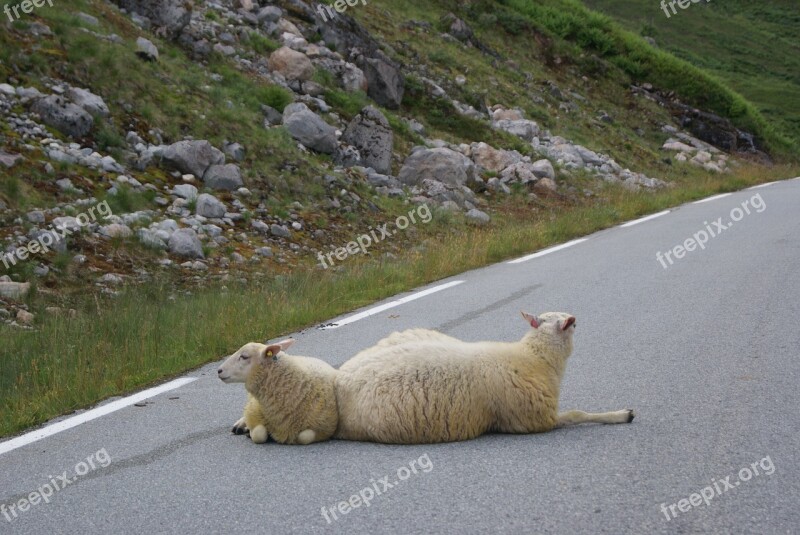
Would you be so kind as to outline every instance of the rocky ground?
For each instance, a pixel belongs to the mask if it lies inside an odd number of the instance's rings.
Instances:
[[[7,135],[0,137],[0,171],[26,165],[45,176],[43,190],[58,200],[53,206],[19,212],[0,200],[0,249],[8,255],[58,228],[72,228],[70,236],[55,241],[55,254],[32,256],[27,274],[18,269],[0,279],[0,320],[23,328],[36,322],[22,303],[31,286],[25,277],[52,281],[54,274],[81,270],[86,282],[103,293],[114,294],[120,285],[151,280],[156,272],[167,270],[195,282],[256,277],[281,266],[291,267],[341,242],[336,237],[350,231],[340,217],[374,209],[377,197],[460,213],[474,225],[490,224],[494,201],[521,187],[533,198],[575,191],[568,181],[575,173],[635,189],[668,187],[666,181],[624,168],[608,155],[600,154],[544,129],[519,110],[497,103],[480,110],[451,98],[444,88],[452,83],[420,76],[430,95],[449,101],[459,113],[520,139],[527,154],[479,142],[455,144],[428,136],[424,127],[414,117],[403,117],[404,125],[418,143],[406,155],[396,152],[395,131],[381,109],[397,110],[405,93],[405,77],[416,69],[389,58],[367,31],[347,16],[326,23],[311,5],[298,0],[263,6],[252,0],[198,1],[190,12],[181,1],[117,0],[113,5],[143,32],[130,52],[145,62],[159,62],[159,51],[147,32],[176,40],[200,66],[213,53],[224,55],[244,71],[290,91],[294,101],[279,110],[263,105],[263,128],[287,130],[300,149],[311,155],[329,155],[322,198],[294,200],[286,211],[271,210],[262,191],[246,182],[243,166],[248,149],[247,140],[233,140],[219,147],[204,139],[165,140],[159,130],[128,131],[120,158],[101,152],[92,137],[110,113],[103,96],[58,79],[43,80],[40,88],[16,86],[13,79],[0,84],[0,121],[7,123]],[[696,165],[710,172],[724,172],[736,162],[737,152],[756,148],[743,146],[744,132],[734,136],[740,145],[693,128],[701,121],[662,125],[670,137],[662,148],[663,156]],[[364,91],[376,105],[365,106],[351,121],[344,120],[325,99],[325,88],[311,78],[321,68],[346,92]],[[104,191],[103,199],[138,198],[145,207],[125,211],[126,202],[112,202],[114,213],[82,225],[79,215],[102,202],[95,192]],[[465,22],[451,15],[448,35],[488,53]],[[143,265],[120,255],[116,247],[132,241],[156,261]],[[253,32],[279,43],[270,54],[253,54]],[[118,42],[121,38],[98,29],[86,30],[101,41]],[[79,179],[59,176],[64,165],[84,169]],[[661,101],[665,99],[644,87],[634,87],[635,95]],[[37,21],[26,30],[43,36],[52,30]],[[91,28],[98,19],[83,12],[79,15]],[[564,98],[564,107],[580,106],[580,98]],[[333,223],[320,225],[318,216],[328,214]],[[614,122],[606,113],[598,120]],[[71,313],[54,307],[51,313]]]

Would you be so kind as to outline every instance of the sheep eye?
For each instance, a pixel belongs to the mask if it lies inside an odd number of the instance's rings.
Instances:
[[[249,356],[247,355],[242,355],[239,357],[243,360],[248,360],[249,358]]]

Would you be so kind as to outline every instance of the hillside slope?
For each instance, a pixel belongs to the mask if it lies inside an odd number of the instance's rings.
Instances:
[[[756,105],[766,118],[777,125],[797,142],[800,138],[800,10],[797,2],[790,0],[769,0],[757,2],[738,0],[694,4],[674,15],[670,9],[668,18],[657,2],[642,0],[585,0],[586,5],[610,16],[632,31],[655,39],[659,47],[717,76]]]

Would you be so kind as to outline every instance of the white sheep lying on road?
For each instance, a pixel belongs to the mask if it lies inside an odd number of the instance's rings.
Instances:
[[[218,377],[226,383],[244,382],[248,395],[248,401],[242,418],[235,425],[233,431],[238,434],[249,430],[252,441],[256,443],[265,443],[270,435],[277,442],[288,444],[307,444],[326,440],[334,434],[338,420],[337,404],[334,389],[334,379],[337,371],[324,361],[315,358],[289,355],[284,352],[294,341],[290,339],[271,345],[249,343],[227,358],[218,370]]]
[[[522,313],[532,328],[519,342],[464,342],[437,332],[419,329],[395,333],[343,364],[334,379],[339,417],[335,438],[405,444],[446,442],[470,439],[487,432],[525,433],[544,432],[559,426],[588,422],[609,423],[625,423],[633,420],[633,410],[624,410],[595,414],[576,411],[557,413],[560,385],[572,346],[575,318],[566,313],[546,313],[537,317]]]

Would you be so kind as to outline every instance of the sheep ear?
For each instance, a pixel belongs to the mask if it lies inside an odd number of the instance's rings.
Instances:
[[[295,340],[290,338],[279,342],[275,345],[280,345],[281,350],[285,351],[286,350],[294,344]]]
[[[274,344],[267,346],[264,352],[264,360],[271,358],[274,362],[278,360],[278,355],[282,350],[282,346],[279,344]]]
[[[532,328],[537,328],[540,326],[536,317],[523,311],[521,311],[522,317],[530,324]]]

